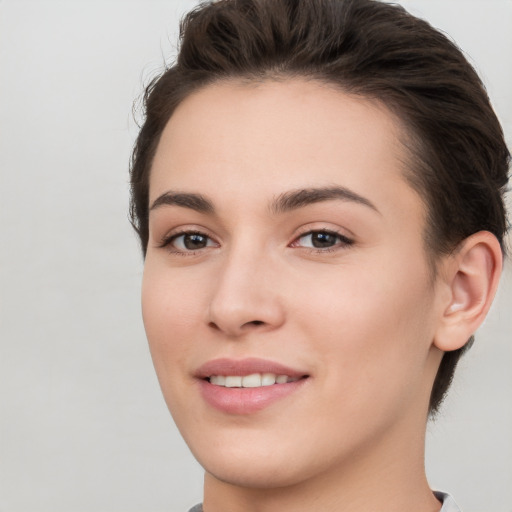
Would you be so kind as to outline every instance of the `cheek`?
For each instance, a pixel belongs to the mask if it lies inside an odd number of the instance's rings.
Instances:
[[[410,391],[418,391],[424,384],[426,378],[424,370],[434,332],[435,325],[432,313],[433,295],[425,269],[412,258],[390,261],[380,258],[386,273],[366,267],[363,272],[358,272],[356,268],[341,270],[331,282],[312,281],[303,304],[297,306],[297,310],[310,311],[306,319],[303,315],[299,330],[308,332],[309,337],[315,340],[316,353],[321,359],[321,366],[327,369],[326,382],[333,394],[342,395],[357,408],[364,407],[366,402],[379,403],[395,399],[399,401]]]
[[[144,325],[153,361],[161,386],[164,391],[169,387],[174,387],[178,370],[185,371],[189,354],[194,350],[194,345],[191,341],[191,337],[200,323],[200,295],[195,287],[185,280],[181,282],[171,275],[169,269],[154,264],[151,260],[146,260],[142,285],[142,310]]]
[[[156,256],[148,255],[145,264],[142,286],[142,309],[144,322],[150,344],[181,340],[183,332],[190,332],[190,328],[197,328],[199,318],[203,318],[204,279],[192,272],[174,269],[168,266]]]

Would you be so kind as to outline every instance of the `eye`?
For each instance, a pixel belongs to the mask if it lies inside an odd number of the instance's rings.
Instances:
[[[353,244],[352,240],[336,232],[325,230],[317,230],[315,231],[311,231],[300,236],[291,246],[317,249],[331,249],[336,247],[340,247]]]
[[[173,252],[191,252],[196,251],[210,247],[216,247],[217,245],[209,236],[203,233],[189,231],[191,232],[184,232],[173,235],[163,242],[162,246],[167,246],[177,250]]]

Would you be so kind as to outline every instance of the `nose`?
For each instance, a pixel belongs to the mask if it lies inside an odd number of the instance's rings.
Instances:
[[[285,317],[283,306],[280,296],[275,266],[260,254],[249,254],[248,251],[236,253],[233,251],[222,264],[210,302],[208,312],[208,323],[211,328],[220,331],[229,337],[234,338],[240,337],[252,331],[266,332],[278,328],[284,323]]]

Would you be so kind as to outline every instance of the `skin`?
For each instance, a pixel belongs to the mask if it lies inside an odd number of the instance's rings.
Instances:
[[[405,155],[399,124],[383,106],[312,81],[293,80],[255,84],[228,82],[211,85],[191,95],[179,105],[163,132],[153,163],[150,186],[150,205],[169,191],[202,195],[211,205],[209,212],[163,200],[150,211],[150,235],[143,279],[143,316],[153,360],[166,402],[181,433],[205,471],[205,512],[268,511],[280,510],[439,511],[440,505],[430,490],[424,474],[424,436],[430,390],[444,350],[467,339],[481,318],[461,324],[460,315],[476,304],[469,272],[461,272],[462,264],[496,267],[487,247],[495,242],[478,238],[454,256],[441,261],[434,281],[424,246],[425,207],[421,199],[403,178]],[[253,414],[227,414],[210,406],[202,397],[196,371],[204,362],[223,357],[238,359],[256,356],[299,369],[309,376],[298,391]],[[335,187],[351,190],[358,197],[336,197],[278,211],[270,205],[292,191]],[[205,245],[193,251],[186,247],[182,232],[203,232]],[[313,248],[311,233],[332,232],[331,247]],[[491,296],[495,288],[493,280],[485,289]],[[453,338],[453,325],[461,331],[459,337]]]

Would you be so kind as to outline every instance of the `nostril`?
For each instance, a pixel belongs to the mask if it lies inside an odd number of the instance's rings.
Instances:
[[[209,322],[208,326],[216,330],[221,330],[218,325],[213,322]]]
[[[231,336],[238,336],[248,332],[252,330],[258,330],[265,327],[265,326],[270,325],[266,322],[261,320],[253,320],[240,324],[236,324],[236,322],[223,322],[208,321],[208,327],[214,331],[223,332]]]
[[[255,320],[246,322],[242,325],[241,324],[241,329],[244,330],[266,325],[266,322],[264,321],[258,320]]]

